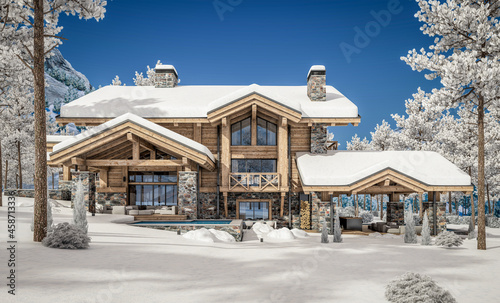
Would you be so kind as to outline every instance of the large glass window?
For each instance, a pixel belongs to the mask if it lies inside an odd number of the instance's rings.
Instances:
[[[275,124],[260,118],[258,118],[257,121],[257,145],[267,145],[272,146],[276,145],[276,141],[277,125]]]
[[[248,173],[273,172],[277,172],[277,159],[233,159],[232,164],[231,171],[234,173]]]
[[[242,120],[231,125],[231,133],[232,131],[231,140],[231,144],[236,146],[241,145],[251,145],[251,118],[247,118],[247,119]]]
[[[153,206],[166,206],[177,205],[177,172],[129,172],[129,184],[130,202],[132,205]]]
[[[269,219],[269,202],[239,202],[239,219],[248,220],[265,220]]]

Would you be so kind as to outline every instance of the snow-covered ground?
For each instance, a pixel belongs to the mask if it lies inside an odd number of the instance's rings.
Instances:
[[[488,251],[476,251],[476,241],[466,240],[464,246],[452,249],[403,244],[400,237],[344,236],[344,243],[320,244],[320,234],[312,234],[308,237],[280,243],[260,242],[254,234],[241,243],[206,243],[190,240],[171,232],[111,223],[116,220],[127,220],[127,216],[105,215],[88,216],[91,245],[89,249],[73,251],[45,248],[39,243],[33,243],[30,228],[32,199],[19,199],[24,206],[17,209],[17,235],[19,240],[17,252],[17,293],[15,297],[7,294],[6,206],[0,208],[0,302],[247,302],[386,302],[384,298],[385,285],[395,277],[409,271],[429,275],[461,302],[496,302],[500,296],[496,275],[500,270],[500,229],[488,229]],[[55,207],[54,223],[70,222],[72,215],[71,208]]]

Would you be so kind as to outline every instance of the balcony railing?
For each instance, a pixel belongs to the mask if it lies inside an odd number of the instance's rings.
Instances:
[[[279,190],[280,186],[279,175],[278,173],[269,173],[230,173],[229,178],[230,190],[236,189],[255,190],[262,191],[266,189],[270,189]]]
[[[326,142],[327,148],[327,150],[338,150],[338,141],[328,141]]]

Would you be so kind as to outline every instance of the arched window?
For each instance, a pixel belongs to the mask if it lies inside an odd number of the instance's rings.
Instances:
[[[275,124],[260,118],[258,118],[257,121],[257,145],[263,145],[274,146],[276,145],[276,141],[277,125]]]
[[[242,120],[231,125],[231,130],[232,134],[231,139],[231,143],[233,146],[236,145],[241,145],[245,146],[247,145],[251,145],[251,118],[247,118],[247,119]]]

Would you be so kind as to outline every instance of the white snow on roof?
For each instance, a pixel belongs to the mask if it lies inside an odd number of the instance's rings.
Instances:
[[[332,86],[326,86],[326,102],[311,102],[307,95],[307,86],[260,86],[256,84],[248,86],[178,86],[174,88],[156,88],[152,86],[106,86],[82,97],[62,107],[60,117],[65,118],[115,118],[128,112],[144,118],[206,118],[208,112],[233,102],[251,93],[258,93],[281,104],[301,113],[303,118],[358,118],[358,107]]]
[[[66,136],[60,135],[47,135],[46,138],[46,142],[49,143],[58,143],[71,138],[74,136],[70,136],[64,135]]]
[[[297,164],[302,183],[307,186],[347,186],[359,181],[388,168],[392,169],[418,181],[424,184],[432,186],[471,186],[471,177],[462,171],[455,165],[437,153],[426,151],[328,151],[327,154],[298,153]]]
[[[326,67],[323,65],[313,65],[310,69],[308,73],[307,78],[309,78],[309,75],[312,73],[310,72],[317,71],[326,71]]]
[[[167,65],[159,64],[155,66],[155,70],[174,70],[176,74],[178,74],[174,66],[172,65]]]
[[[208,156],[211,160],[215,162],[215,159],[213,155],[207,147],[199,143],[154,123],[133,114],[127,113],[107,122],[66,140],[54,146],[52,154],[56,153],[79,143],[124,123],[131,122],[165,137],[166,137],[191,149],[199,152]]]

